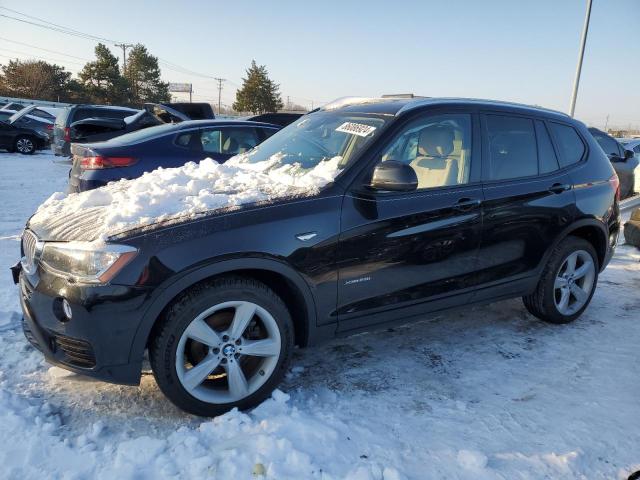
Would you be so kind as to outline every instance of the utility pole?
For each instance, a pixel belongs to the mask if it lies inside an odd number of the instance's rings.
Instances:
[[[116,47],[118,47],[122,48],[123,52],[123,64],[122,68],[123,76],[127,75],[126,74],[126,50],[127,48],[131,48],[135,45],[131,44],[122,43],[120,44],[115,44]]]
[[[220,115],[221,109],[221,92],[223,87],[223,83],[227,80],[223,78],[214,78],[218,83],[218,115]]]
[[[589,25],[592,4],[592,0],[587,0],[587,7],[581,40],[581,44],[575,78],[570,106],[570,117],[574,116],[576,101],[580,78],[585,48]]]

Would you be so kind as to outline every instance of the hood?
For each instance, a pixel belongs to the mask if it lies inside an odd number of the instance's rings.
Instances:
[[[29,221],[28,225],[42,241],[82,241],[103,242],[132,230],[138,231],[157,227],[170,222],[180,222],[206,215],[238,208],[245,205],[270,204],[282,199],[312,196],[318,193],[322,187],[333,181],[339,170],[340,156],[320,162],[315,168],[305,169],[298,164],[282,164],[282,156],[277,154],[262,162],[252,163],[246,161],[250,154],[244,154],[233,158],[223,165],[209,158],[197,163],[191,162],[179,168],[158,169],[133,180],[122,180],[97,189],[75,194],[55,193],[41,205]]]
[[[15,112],[12,116],[7,119],[7,123],[8,123],[12,124],[18,120],[31,112],[36,109],[36,105],[31,105],[31,106],[24,108],[21,110]]]

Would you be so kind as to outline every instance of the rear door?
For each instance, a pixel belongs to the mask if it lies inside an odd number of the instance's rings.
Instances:
[[[465,110],[460,112],[425,113],[408,122],[372,160],[371,172],[376,161],[396,160],[412,166],[418,178],[418,190],[410,192],[390,192],[372,191],[363,186],[367,180],[358,181],[344,198],[339,255],[338,313],[340,331],[346,331],[411,315],[466,301],[474,284],[482,221],[481,204],[479,125],[475,116]]]
[[[483,174],[484,208],[482,241],[478,257],[479,267],[479,279],[485,288],[476,292],[473,299],[494,298],[497,291],[489,287],[497,287],[500,294],[507,297],[528,287],[546,251],[562,231],[573,220],[575,199],[572,181],[566,168],[561,168],[556,150],[550,136],[547,122],[539,119],[511,114],[487,113],[482,116],[483,146]],[[585,149],[581,143],[579,155],[584,155]]]

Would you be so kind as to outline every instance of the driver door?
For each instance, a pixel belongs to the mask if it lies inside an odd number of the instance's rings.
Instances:
[[[477,257],[481,234],[483,193],[480,183],[479,123],[475,115],[468,112],[423,114],[409,121],[376,156],[379,161],[393,160],[403,162],[415,170],[418,181],[417,189],[409,192],[394,192],[373,190],[364,186],[370,179],[377,158],[371,159],[371,167],[345,196],[342,213],[342,228],[339,251],[338,311],[339,331],[347,331],[466,302],[478,280],[476,273]]]

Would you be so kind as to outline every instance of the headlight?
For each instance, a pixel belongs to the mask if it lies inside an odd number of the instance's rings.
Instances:
[[[78,282],[103,284],[111,280],[137,253],[136,249],[128,246],[111,244],[96,246],[90,243],[78,242],[61,243],[57,242],[46,242],[42,251],[41,262],[45,267],[61,275],[71,277]]]

